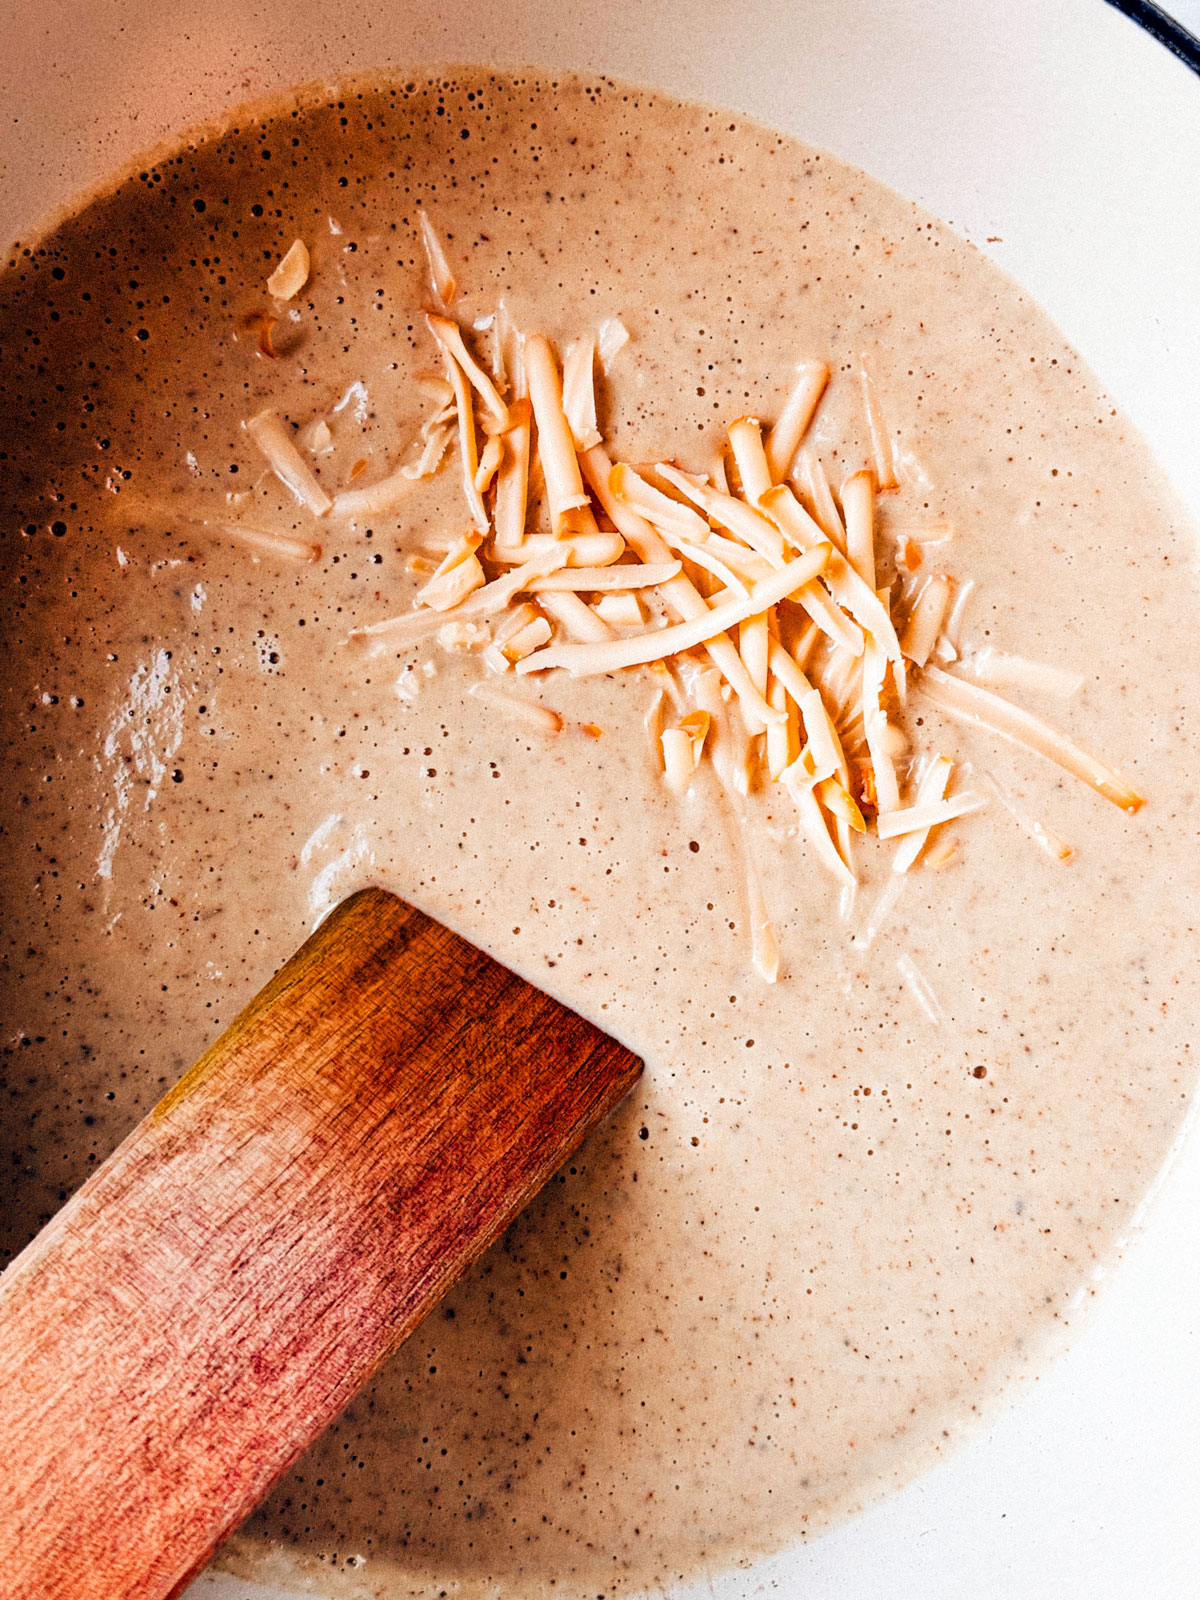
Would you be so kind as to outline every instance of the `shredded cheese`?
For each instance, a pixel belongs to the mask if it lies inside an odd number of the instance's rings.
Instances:
[[[721,672],[718,668],[689,662],[685,657],[681,664],[681,674],[685,681],[689,698],[699,708],[708,712],[711,720],[707,749],[721,786],[729,795],[744,797],[749,793],[751,741],[741,717],[733,717],[724,697]],[[673,686],[674,680],[665,664],[659,663],[658,667]]]
[[[661,738],[665,705],[665,695],[662,689],[658,687],[654,692],[643,719],[643,725],[654,768],[660,774],[664,772],[665,766]]]
[[[660,736],[664,775],[667,786],[676,796],[681,796],[687,792],[695,772],[695,764],[692,753],[693,745],[686,732],[679,728],[669,728],[663,730]]]
[[[829,367],[822,361],[807,361],[798,364],[796,381],[786,400],[779,418],[766,440],[766,454],[773,482],[781,482],[788,476],[794,459],[829,380]]]
[[[883,701],[883,690],[887,667],[886,656],[874,639],[868,636],[863,658],[862,679],[862,695],[864,730],[873,768],[876,804],[880,812],[895,811],[899,805],[899,791],[893,756],[887,735],[889,723]]]
[[[990,773],[984,773],[985,778],[1003,805],[1024,833],[1050,858],[1058,862],[1065,862],[1073,859],[1076,853],[1074,847],[1040,821],[1028,815]]]
[[[484,431],[502,433],[508,426],[508,409],[489,376],[483,370],[467,348],[459,326],[449,319],[429,313],[426,320],[446,359],[455,364],[472,388],[479,394],[488,414],[489,424]]]
[[[267,279],[267,290],[276,300],[285,301],[292,299],[307,283],[311,269],[310,253],[302,240],[296,239]]]
[[[768,616],[765,611],[744,619],[739,626],[739,649],[748,673],[758,692],[765,696],[767,686],[769,645]]]
[[[507,692],[490,684],[485,680],[472,686],[469,692],[475,697],[500,709],[532,731],[547,734],[557,734],[563,728],[563,718],[559,713],[538,703]]]
[[[861,834],[866,833],[866,823],[861,811],[848,791],[837,778],[831,776],[815,784],[815,792],[823,807],[838,821],[843,822],[854,831]]]
[[[708,523],[694,511],[667,496],[644,479],[632,468],[625,464],[617,464],[611,471],[609,487],[616,502],[631,508],[665,536],[669,534],[701,545],[708,537]]]
[[[711,722],[710,714],[702,710],[684,717],[677,728],[664,729],[660,736],[664,770],[668,785],[677,794],[685,794],[700,763]]]
[[[583,645],[601,645],[615,638],[612,628],[573,592],[540,592],[537,597],[539,606],[561,626],[569,639]]]
[[[991,686],[1023,688],[1064,699],[1072,698],[1086,682],[1084,675],[1030,660],[1024,657],[985,647],[969,653],[963,658],[963,670],[981,683]]]
[[[820,780],[804,753],[782,773],[781,779],[796,805],[802,831],[812,847],[818,860],[841,885],[852,888],[855,883],[854,874],[837,849],[814,791],[814,784]]]
[[[657,470],[661,476],[702,509],[709,518],[732,533],[771,565],[777,567],[783,563],[783,542],[778,529],[760,512],[729,494],[715,489],[666,464],[660,464]]]
[[[601,443],[601,437],[596,424],[596,402],[594,380],[595,340],[590,336],[574,343],[567,348],[563,364],[563,408],[576,450],[583,451]]]
[[[671,556],[668,544],[645,518],[618,497],[611,482],[615,469],[604,449],[598,446],[583,454],[582,463],[590,486],[601,506],[638,556],[645,562],[665,561]],[[706,642],[705,647],[715,666],[723,673],[737,695],[748,732],[757,732],[777,716],[759,694],[746,672],[737,649],[728,638],[718,637]],[[669,610],[680,620],[689,621],[705,615],[708,610],[707,602],[684,574],[662,586],[660,593]]]
[[[814,623],[830,640],[853,656],[862,656],[865,646],[863,630],[835,603],[822,583],[814,582],[806,586],[793,597],[794,602],[802,606]]]
[[[437,310],[426,314],[447,375],[417,381],[435,411],[422,423],[419,455],[373,484],[328,495],[279,418],[269,410],[245,424],[277,476],[311,512],[359,518],[394,511],[419,480],[437,472],[455,432],[471,532],[424,532],[423,543],[444,553],[440,563],[410,551],[408,569],[427,579],[414,598],[414,611],[354,629],[349,642],[368,651],[405,647],[435,635],[446,649],[476,650],[492,673],[523,676],[559,667],[580,678],[642,667],[653,687],[644,725],[655,768],[672,791],[683,796],[706,760],[730,798],[744,862],[754,967],[767,982],[778,977],[779,956],[739,803],[765,777],[780,784],[795,805],[801,837],[840,888],[844,919],[855,905],[854,837],[896,840],[888,882],[855,945],[870,945],[915,866],[941,864],[958,846],[934,831],[985,804],[978,793],[949,794],[952,760],[926,756],[909,766],[906,708],[910,672],[926,700],[960,721],[983,726],[1060,764],[1131,814],[1144,802],[1124,779],[1049,726],[980,685],[1004,682],[1068,698],[1084,678],[990,647],[966,652],[959,677],[932,665],[964,657],[960,629],[971,585],[938,573],[918,583],[926,547],[950,536],[942,524],[909,527],[880,514],[875,493],[899,487],[896,451],[865,359],[858,374],[871,445],[869,467],[849,474],[837,502],[816,445],[804,441],[831,374],[824,361],[801,362],[778,419],[766,435],[753,415],[730,423],[727,446],[707,444],[707,473],[675,461],[640,467],[609,456],[597,417],[596,364],[606,373],[630,334],[617,317],[568,345],[562,360],[542,334],[519,335],[503,301],[470,325],[488,338],[490,373],[477,361],[459,324],[442,314],[457,290],[438,237],[423,211],[419,216]],[[205,525],[290,559],[316,560],[320,547],[229,521],[203,519]],[[477,685],[472,691],[539,731],[560,731],[563,718],[544,706]],[[1027,817],[993,784],[1007,808],[1047,854],[1066,860],[1071,848]],[[931,1018],[941,1011],[911,958],[901,956],[898,969]],[[333,453],[333,433],[322,419],[300,436],[310,452]],[[368,392],[360,382],[337,405],[365,418]],[[914,459],[905,454],[905,484],[929,487]],[[903,631],[892,622],[892,590],[898,577]],[[368,467],[369,449],[349,476]],[[604,730],[579,723],[593,739]]]
[[[739,578],[750,583],[756,582],[777,568],[782,563],[771,563],[739,541],[713,530],[703,546],[706,553],[717,558],[736,573]]]
[[[784,771],[798,755],[797,708],[780,679],[772,674],[768,689],[768,703],[777,711],[784,712],[784,720],[771,723],[766,730],[766,762],[768,775],[772,781],[778,781]]]
[[[574,676],[598,675],[663,658],[711,640],[748,617],[779,602],[822,571],[830,546],[824,546],[800,556],[756,585],[748,597],[740,596],[716,605],[705,616],[672,625],[640,637],[615,641],[609,646],[574,646],[552,647],[521,663],[520,672],[563,666]]]
[[[653,587],[670,581],[682,568],[679,560],[658,564],[625,564],[586,568],[567,567],[534,581],[531,587],[534,592],[541,593],[551,591],[615,591]]]
[[[820,779],[836,774],[845,786],[848,781],[848,768],[838,735],[818,690],[810,689],[800,697],[797,703],[804,725],[808,748],[814,767],[814,773]]]
[[[332,510],[335,516],[355,520],[370,516],[379,516],[394,510],[411,492],[418,477],[402,468],[373,484],[357,489],[341,490],[332,500]],[[444,454],[445,443],[441,446]]]
[[[439,467],[454,434],[454,426],[448,421],[436,420],[423,427],[423,448],[417,459],[402,466],[395,476],[396,480],[417,481],[433,475]],[[379,495],[383,485],[375,485],[375,493]],[[338,498],[335,497],[334,510],[338,510]],[[397,493],[397,501],[403,494],[402,490]]]
[[[525,372],[538,433],[537,449],[545,480],[554,534],[558,536],[573,532],[585,532],[594,526],[589,499],[584,490],[572,434],[563,409],[563,396],[555,357],[548,340],[540,335],[529,335],[524,342]]]
[[[761,425],[757,418],[743,417],[730,425],[728,432],[731,450],[738,473],[744,498],[755,505],[772,486],[773,478],[762,438]],[[728,484],[717,484],[717,489],[728,493]]]
[[[475,527],[482,533],[487,533],[490,525],[488,515],[475,481],[479,463],[478,458],[474,414],[471,406],[469,388],[466,377],[448,346],[443,341],[442,350],[448,378],[454,391],[457,420],[461,474],[465,498]]]
[[[607,567],[619,561],[625,550],[625,543],[620,534],[593,531],[559,539],[552,535],[532,534],[526,537],[515,556],[516,561],[528,561],[536,555],[561,552],[564,560],[559,564],[579,569]],[[496,543],[490,548],[493,559],[502,562],[509,558],[507,552]],[[667,564],[671,554],[667,551]]]
[[[748,594],[749,590],[742,576],[718,557],[708,546],[698,546],[680,538],[672,538],[670,544],[692,564],[716,577],[723,586],[733,591]]]
[[[480,458],[474,481],[476,490],[481,494],[486,494],[498,470],[503,454],[503,448],[498,436],[494,435],[488,438]]]
[[[902,979],[931,1023],[940,1027],[945,1020],[942,1008],[931,985],[914,960],[908,954],[903,954],[897,958],[896,965]]]
[[[496,645],[501,648],[507,641],[541,614],[536,607],[528,602],[522,602],[503,614],[494,626],[493,638]]]
[[[806,447],[801,456],[797,478],[803,484],[812,506],[812,513],[821,530],[842,554],[846,555],[846,537],[844,525],[825,469],[819,457]]]
[[[986,728],[1041,755],[1087,783],[1109,802],[1132,815],[1140,809],[1145,800],[1120,774],[1079,747],[1041,719],[993,693],[949,674],[931,665],[922,674],[921,686],[924,696],[952,717]]]
[[[592,604],[592,608],[600,618],[610,625],[641,627],[646,621],[646,612],[642,601],[635,590],[623,590],[603,594]]]
[[[255,527],[234,520],[202,519],[200,525],[239,541],[259,553],[306,565],[320,559],[322,552],[320,544],[293,536]]]
[[[449,306],[456,294],[456,282],[448,263],[443,246],[426,212],[421,208],[418,213],[423,247],[426,257],[432,293],[437,303],[444,308]]]
[[[879,813],[876,820],[876,830],[879,837],[885,839],[894,838],[914,832],[927,833],[929,829],[980,809],[986,804],[986,798],[968,791],[951,799],[923,802],[908,808]]]
[[[947,758],[938,756],[929,763],[918,784],[916,796],[916,806],[930,805],[941,801],[946,795],[953,763]],[[913,830],[903,837],[893,858],[892,869],[893,873],[904,873],[911,869],[928,841],[931,828]]]
[[[325,516],[331,509],[333,502],[301,454],[287,429],[273,410],[267,408],[243,424],[278,479],[294,495],[295,499],[318,517]]]
[[[602,370],[607,377],[617,356],[630,339],[629,331],[619,317],[609,317],[602,320],[598,329],[597,352]]]
[[[503,610],[516,595],[526,588],[531,580],[556,568],[563,558],[559,553],[546,553],[535,557],[526,563],[480,588],[454,609],[456,619],[491,615]],[[405,616],[393,617],[355,629],[349,634],[349,642],[372,652],[382,648],[419,642],[437,630],[439,618],[416,612]]]
[[[889,660],[897,664],[902,660],[901,651],[889,613],[875,592],[835,546],[821,579],[837,602],[858,624],[860,629],[873,635],[882,645]],[[826,538],[822,529],[807,512],[788,486],[781,485],[771,490],[763,499],[763,508],[796,549],[813,549]]]
[[[443,624],[437,635],[438,644],[446,650],[467,651],[486,646],[488,642],[488,626],[487,622],[478,623],[471,621],[454,621]]]
[[[853,474],[844,481],[841,492],[842,508],[846,533],[846,556],[851,566],[869,590],[876,591],[875,520],[875,479],[871,472],[861,471]]]
[[[944,627],[943,635],[960,653],[962,644],[961,635],[966,609],[975,588],[975,579],[969,579],[957,584],[954,600]]]
[[[531,408],[527,399],[522,398],[512,402],[509,407],[509,428],[500,438],[502,455],[497,473],[493,512],[496,551],[514,555],[521,550],[525,537],[531,441]]]
[[[482,567],[475,553],[482,541],[477,534],[466,536],[449,551],[429,581],[417,594],[417,603],[441,612],[447,611],[458,605],[471,593],[485,584],[486,580]]]
[[[760,876],[751,852],[744,823],[739,820],[739,831],[744,872],[751,939],[752,962],[760,977],[769,984],[774,984],[778,978],[780,959],[778,943],[767,909]]]
[[[935,575],[925,583],[909,615],[908,621],[899,641],[903,656],[919,667],[925,667],[941,632],[950,600],[953,582],[946,575]]]
[[[323,455],[331,453],[334,447],[332,433],[325,418],[317,418],[305,427],[298,436],[298,443],[314,455]]]
[[[415,380],[416,386],[422,394],[440,409],[452,408],[454,399],[453,389],[444,378],[435,373],[429,372],[418,374]]]
[[[863,355],[860,366],[860,375],[863,403],[871,439],[875,483],[879,490],[894,490],[899,486],[895,471],[892,442],[873,379]]]
[[[509,662],[514,664],[523,659],[548,641],[552,632],[550,622],[543,616],[538,616],[531,620],[514,634],[499,648],[501,653]]]

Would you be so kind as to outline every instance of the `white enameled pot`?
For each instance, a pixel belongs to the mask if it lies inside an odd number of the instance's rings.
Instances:
[[[1026,286],[1057,321],[1145,434],[1200,525],[1200,76],[1104,0],[654,0],[274,0],[18,0],[0,19],[0,232],[8,242],[137,154],[191,125],[289,84],[381,67],[470,60],[605,72],[746,112],[856,163],[951,223]],[[990,1427],[933,1472],[811,1546],[671,1596],[734,1600],[769,1594],[813,1600],[1135,1600],[1189,1600],[1200,1579],[1200,1284],[1194,1266],[1200,1219],[1200,1135],[1192,1128],[1071,1352],[1018,1395]],[[241,1600],[280,1593],[209,1575],[192,1587],[191,1600]],[[1177,0],[1183,19],[1200,28],[1200,0]]]

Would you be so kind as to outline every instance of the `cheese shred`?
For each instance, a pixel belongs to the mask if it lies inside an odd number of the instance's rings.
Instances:
[[[1145,800],[1121,775],[1078,746],[1041,719],[993,693],[931,666],[926,669],[920,682],[925,697],[950,716],[983,727],[1038,754],[1076,776],[1117,807],[1132,815],[1140,809]]]
[[[544,650],[520,665],[521,672],[564,667],[574,676],[594,676],[668,657],[703,643],[788,596],[823,569],[829,546],[824,546],[797,558],[756,586],[748,597],[738,597],[713,607],[706,615],[689,622],[676,623],[637,638],[615,641],[609,646],[566,646]]]
[[[778,420],[770,432],[765,443],[766,456],[773,483],[782,482],[790,472],[793,461],[829,381],[830,368],[822,361],[805,361],[796,368],[797,376]]]
[[[527,336],[524,345],[525,372],[538,432],[538,454],[545,480],[554,535],[558,536],[595,527],[589,499],[584,491],[572,433],[563,409],[563,394],[555,357],[549,341],[540,335]]]
[[[750,844],[743,800],[765,783],[792,800],[799,838],[840,889],[845,919],[855,904],[854,838],[896,841],[887,882],[854,945],[864,949],[876,937],[913,869],[940,866],[960,848],[939,829],[982,808],[985,797],[967,788],[951,794],[955,760],[917,747],[927,706],[1008,739],[1069,771],[1131,816],[1145,802],[1123,777],[1044,722],[983,685],[999,684],[1069,698],[1084,684],[1083,675],[963,641],[963,610],[974,583],[940,573],[918,580],[928,547],[949,537],[946,527],[879,513],[876,493],[901,488],[896,449],[865,359],[857,373],[870,443],[869,464],[845,477],[838,500],[809,429],[831,376],[824,360],[801,362],[773,427],[743,415],[701,452],[705,471],[672,460],[644,466],[612,457],[599,421],[596,384],[630,336],[620,319],[608,318],[558,352],[542,334],[520,334],[503,302],[470,326],[489,339],[491,374],[474,358],[461,326],[444,313],[457,288],[433,225],[419,212],[435,309],[425,318],[447,377],[418,380],[436,409],[422,426],[419,457],[376,482],[329,496],[275,411],[265,410],[245,425],[279,481],[314,515],[385,516],[438,467],[455,432],[470,531],[426,529],[421,543],[443,559],[408,551],[408,570],[423,579],[411,612],[356,627],[347,642],[370,653],[405,648],[436,636],[449,649],[472,651],[501,682],[561,668],[578,679],[642,669],[651,689],[644,725],[653,771],[676,797],[685,796],[707,763],[732,803],[746,891],[753,965],[767,983],[779,976],[779,951]],[[315,560],[320,547],[224,518],[189,519],[289,560]],[[556,734],[564,725],[560,713],[484,682],[469,692],[532,730]],[[1025,813],[989,778],[1004,805],[1048,856],[1069,860],[1073,849]],[[910,957],[900,956],[899,974],[933,1022],[942,1010]],[[300,435],[313,451],[332,456],[339,441],[320,417]],[[928,484],[904,452],[905,482]],[[830,459],[846,461],[846,447],[829,446]]]
[[[422,240],[427,262],[431,289],[436,302],[443,308],[448,307],[455,297],[457,286],[442,244],[426,212],[422,208],[418,213]]]
[[[267,279],[267,291],[277,300],[285,301],[293,298],[307,283],[311,268],[309,250],[301,239],[296,239]]]
[[[333,502],[301,454],[289,431],[273,410],[267,408],[245,423],[246,429],[280,482],[292,493],[296,500],[318,517],[324,516],[331,510]]]

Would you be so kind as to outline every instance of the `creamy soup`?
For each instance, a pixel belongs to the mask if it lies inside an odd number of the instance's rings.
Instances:
[[[392,887],[616,1034],[646,1059],[642,1085],[286,1478],[220,1558],[233,1571],[369,1595],[628,1594],[805,1540],[933,1462],[1010,1385],[1062,1344],[1173,1139],[1193,1083],[1188,1035],[1200,1010],[1194,945],[1195,677],[1186,641],[1197,620],[1190,531],[1143,445],[1044,315],[976,250],[857,170],[740,118],[607,82],[471,72],[314,92],[255,111],[131,174],[12,256],[1,281],[4,614],[3,921],[5,1252],[15,1254],[343,895],[368,882]],[[903,486],[879,517],[933,537],[924,566],[976,584],[959,623],[962,652],[1002,651],[1083,676],[1079,693],[1058,701],[1040,680],[1010,693],[1126,774],[1148,803],[1130,816],[1037,755],[945,718],[913,688],[906,716],[913,751],[945,751],[990,804],[951,825],[956,851],[910,875],[875,928],[892,847],[863,845],[853,911],[814,861],[780,784],[761,784],[745,803],[746,835],[782,955],[773,987],[751,967],[743,860],[728,806],[707,772],[676,799],[646,753],[647,674],[529,676],[513,690],[558,712],[563,730],[544,734],[469,691],[487,675],[477,652],[427,644],[365,658],[345,647],[351,629],[408,610],[417,582],[407,558],[466,525],[454,457],[389,515],[316,524],[269,475],[241,424],[267,405],[301,428],[325,418],[330,448],[309,458],[330,489],[384,476],[430,411],[416,377],[435,368],[418,207],[433,218],[460,283],[453,309],[465,328],[504,301],[515,325],[565,343],[618,316],[632,335],[600,388],[601,427],[622,459],[706,470],[730,420],[776,415],[802,358],[833,368],[810,439],[834,482],[870,457],[857,365],[865,355],[896,445]],[[216,523],[255,514],[322,544],[320,560],[300,566],[223,535]],[[296,237],[309,246],[312,275],[292,301],[273,306],[264,280]]]

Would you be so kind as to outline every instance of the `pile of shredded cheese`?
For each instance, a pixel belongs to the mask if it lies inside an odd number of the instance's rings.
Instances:
[[[630,335],[616,318],[558,352],[543,335],[514,328],[503,304],[467,330],[450,314],[457,286],[442,243],[424,212],[419,219],[433,303],[425,319],[443,374],[421,380],[431,407],[410,460],[380,480],[328,493],[310,461],[325,449],[329,427],[318,419],[298,439],[270,409],[247,421],[247,431],[274,473],[314,518],[359,519],[395,510],[417,482],[443,469],[453,445],[464,503],[464,526],[436,553],[413,552],[409,569],[424,577],[411,611],[358,628],[350,642],[369,651],[402,649],[435,637],[445,649],[479,649],[488,680],[476,689],[485,701],[550,734],[563,727],[559,714],[501,685],[558,669],[577,677],[636,672],[652,686],[646,722],[657,769],[673,794],[685,795],[707,762],[734,803],[761,785],[782,784],[816,862],[852,896],[857,837],[892,842],[894,874],[947,860],[955,845],[937,830],[986,804],[986,795],[960,786],[961,766],[941,752],[913,750],[905,716],[913,696],[1055,762],[1131,815],[1144,801],[1122,777],[1046,723],[996,692],[995,684],[1069,696],[1083,682],[1072,674],[989,649],[965,652],[958,625],[971,585],[922,571],[926,549],[950,536],[946,528],[890,528],[886,560],[876,497],[901,489],[891,433],[865,362],[858,373],[872,459],[835,488],[806,437],[831,375],[823,360],[800,361],[790,393],[773,425],[747,415],[732,421],[718,457],[701,473],[664,461],[651,468],[611,459],[598,418],[594,369],[608,370]],[[779,958],[738,810],[736,831],[745,857],[755,966],[773,982]],[[1073,851],[988,780],[1029,837],[1058,860]],[[308,277],[309,257],[298,241],[271,279]],[[320,548],[291,541],[306,560]],[[486,335],[486,356],[471,347]]]

